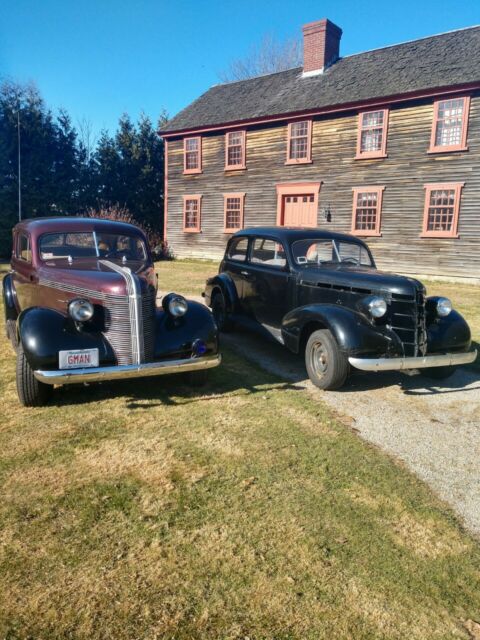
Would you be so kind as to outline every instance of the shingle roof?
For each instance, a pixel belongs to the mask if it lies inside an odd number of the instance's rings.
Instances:
[[[480,26],[476,26],[342,58],[320,75],[302,78],[302,69],[298,68],[237,82],[214,86],[169,121],[164,128],[164,132],[171,132],[257,119],[272,116],[325,108],[407,93],[473,83],[480,81]]]

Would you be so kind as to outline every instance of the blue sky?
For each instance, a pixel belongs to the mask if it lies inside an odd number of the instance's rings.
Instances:
[[[156,120],[163,107],[173,115],[218,81],[218,74],[232,58],[244,55],[269,32],[281,40],[299,35],[303,24],[326,16],[343,29],[341,54],[345,55],[480,23],[480,0],[406,0],[400,1],[310,0],[243,1],[215,0],[55,0],[0,0],[0,75],[23,81],[34,80],[51,108],[65,107],[75,120],[85,117],[90,120],[97,131],[104,127],[114,129],[119,116],[126,111],[135,119],[142,110]]]

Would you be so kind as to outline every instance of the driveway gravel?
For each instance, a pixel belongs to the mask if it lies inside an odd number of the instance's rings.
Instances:
[[[302,358],[291,354],[279,344],[267,341],[248,331],[237,329],[229,334],[222,334],[222,342],[276,376],[294,382],[325,403],[341,416],[366,440],[373,443],[402,461],[452,507],[469,530],[480,536],[480,375],[473,370],[461,368],[447,381],[434,381],[418,373],[383,372],[379,373],[355,372],[340,391],[323,392],[313,386],[308,379]]]

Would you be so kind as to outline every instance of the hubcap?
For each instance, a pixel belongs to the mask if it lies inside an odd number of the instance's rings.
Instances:
[[[312,346],[310,354],[310,361],[311,367],[316,374],[320,378],[324,376],[328,368],[328,358],[326,350],[321,342],[315,342]]]

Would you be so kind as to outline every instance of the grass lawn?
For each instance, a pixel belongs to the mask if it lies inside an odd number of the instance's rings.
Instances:
[[[157,271],[159,275],[159,282],[161,290],[176,291],[191,295],[200,295],[204,288],[206,279],[218,272],[218,262],[197,260],[178,260],[171,262],[163,262],[157,263]],[[480,353],[480,286],[439,282],[423,280],[429,295],[443,295],[451,299],[455,307],[465,316],[471,327],[473,339]],[[476,364],[480,369],[480,354]]]
[[[480,549],[478,543],[462,531],[455,519],[421,482],[385,455],[365,443],[309,395],[226,352],[223,366],[211,372],[210,383],[198,393],[185,386],[179,377],[56,390],[54,404],[42,409],[23,409],[17,403],[14,378],[15,360],[2,332],[0,374],[0,484],[0,638],[195,639],[404,639],[466,638],[480,611]]]

